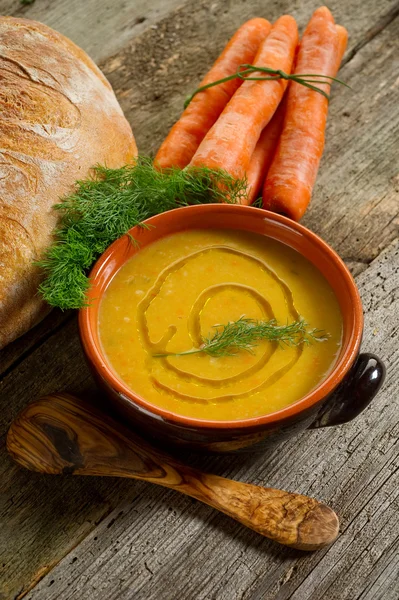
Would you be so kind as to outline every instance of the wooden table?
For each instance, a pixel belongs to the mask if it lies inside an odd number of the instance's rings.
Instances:
[[[363,349],[378,353],[386,362],[389,374],[383,390],[370,407],[354,422],[340,427],[306,433],[263,456],[212,457],[204,458],[185,457],[195,465],[225,476],[313,495],[331,505],[341,517],[341,533],[334,545],[312,555],[279,547],[202,504],[149,484],[113,479],[44,477],[18,468],[5,453],[5,434],[13,418],[28,401],[53,391],[66,389],[84,395],[93,385],[79,346],[75,314],[55,311],[41,324],[1,352],[0,470],[1,474],[0,511],[0,599],[155,600],[395,600],[399,597],[398,476],[398,346],[399,302],[398,187],[399,123],[398,102],[398,8],[393,0],[332,0],[329,5],[338,21],[349,29],[350,40],[340,77],[352,86],[352,91],[336,85],[331,104],[326,148],[310,210],[302,222],[335,247],[354,273],[363,299],[366,324]],[[26,8],[16,0],[0,0],[1,13],[35,18],[57,28],[89,51],[108,76],[134,130],[141,153],[154,151],[181,110],[183,99],[199,80],[236,27],[252,15],[264,16],[272,20],[286,11],[294,15],[302,29],[316,5],[309,0],[189,0],[184,4],[176,0],[129,0],[87,1],[38,0]]]

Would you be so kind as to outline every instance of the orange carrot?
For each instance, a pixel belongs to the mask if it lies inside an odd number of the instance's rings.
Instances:
[[[251,157],[262,131],[271,119],[284,93],[287,84],[287,80],[277,79],[258,81],[245,81],[236,92],[214,125],[207,134],[201,143],[192,160],[190,165],[224,169],[234,177],[239,178],[243,177],[248,168]],[[270,33],[261,45],[253,63],[257,66],[265,67],[290,73],[298,39],[297,26],[294,18],[287,15],[278,19],[272,28]]]
[[[271,120],[262,132],[260,137],[256,145],[247,170],[247,197],[241,203],[247,205],[252,204],[258,198],[261,191],[276,150],[279,138],[282,130],[286,108],[286,103],[287,89],[283,98]],[[297,45],[293,64],[295,67],[297,55],[299,50],[299,45]],[[290,82],[286,88],[289,89]]]
[[[324,146],[325,131],[328,108],[328,100],[321,94],[294,82],[290,82],[287,94],[287,108],[283,128],[274,157],[267,176],[263,190],[263,207],[284,214],[298,221],[303,215],[310,200]],[[295,74],[307,74],[312,73],[335,77],[338,70],[346,44],[346,30],[335,25],[330,11],[324,6],[315,11],[305,30],[301,41],[295,69]],[[331,85],[326,83],[316,85],[328,93]]]
[[[246,173],[248,183],[247,190],[247,196],[246,201],[242,204],[252,204],[259,195],[261,190],[276,149],[279,137],[282,131],[286,104],[284,99],[278,107],[270,122],[264,129],[256,145],[253,153]]]
[[[162,168],[175,167],[184,168],[189,163],[203,138],[215,122],[234,93],[242,83],[242,79],[236,78],[200,92],[196,94],[179,119],[172,128],[159,149],[154,161],[156,165]],[[235,73],[241,64],[252,63],[260,44],[270,32],[271,24],[263,18],[255,18],[245,23],[238,29],[201,83],[200,87],[226,77]]]

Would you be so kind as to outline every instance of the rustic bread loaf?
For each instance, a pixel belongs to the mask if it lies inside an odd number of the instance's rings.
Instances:
[[[50,244],[58,216],[52,208],[59,198],[71,191],[76,180],[87,177],[92,166],[99,163],[116,168],[131,161],[138,152],[131,129],[123,114],[110,85],[100,71],[85,53],[64,36],[37,22],[1,16],[0,21],[0,236],[0,348],[19,336],[39,321],[50,310],[36,293],[41,277],[40,270],[32,263],[41,257],[44,249]]]

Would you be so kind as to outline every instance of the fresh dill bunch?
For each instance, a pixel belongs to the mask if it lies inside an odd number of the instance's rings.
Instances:
[[[87,305],[86,294],[89,287],[88,270],[110,244],[134,226],[139,225],[148,218],[160,213],[186,205],[223,202],[238,203],[246,197],[246,180],[236,180],[224,171],[200,167],[187,168],[183,170],[175,168],[159,170],[154,167],[151,158],[140,157],[132,164],[114,170],[100,165],[94,168],[95,178],[77,182],[75,192],[64,198],[54,207],[61,215],[59,226],[55,233],[55,240],[38,264],[44,271],[46,277],[38,289],[48,304],[65,309],[78,309]]]
[[[302,319],[283,326],[278,324],[275,319],[264,321],[242,317],[236,321],[223,325],[215,325],[215,333],[204,338],[200,347],[177,353],[156,354],[155,357],[178,356],[200,353],[204,353],[214,357],[234,356],[241,350],[251,353],[259,341],[273,341],[290,346],[297,346],[304,343],[310,343],[314,341],[326,341],[329,337],[324,331],[315,329],[308,329],[308,324]]]

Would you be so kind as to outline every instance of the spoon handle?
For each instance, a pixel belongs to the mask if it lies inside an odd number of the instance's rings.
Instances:
[[[198,471],[180,463],[152,447],[146,442],[95,408],[79,399],[67,394],[54,394],[31,403],[21,412],[10,428],[7,438],[7,449],[16,462],[28,469],[44,473],[113,476],[133,478],[149,481],[181,492],[197,499],[223,512],[250,528],[279,543],[303,550],[316,550],[333,542],[338,534],[338,519],[332,509],[310,497],[271,488],[267,488],[235,481]]]

